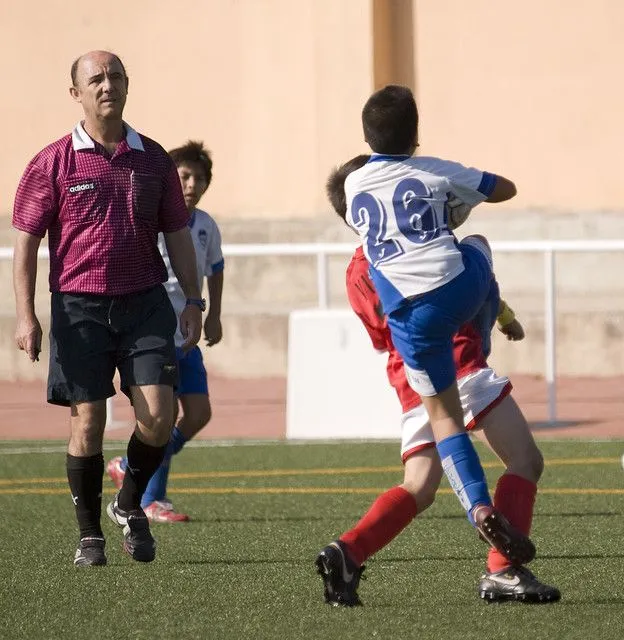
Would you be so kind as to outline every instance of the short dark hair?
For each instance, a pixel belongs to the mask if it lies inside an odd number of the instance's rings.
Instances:
[[[395,155],[405,153],[417,142],[418,124],[418,113],[416,103],[412,92],[408,87],[397,85],[388,85],[370,96],[362,111],[362,122],[366,141],[374,152],[382,154],[391,154]]]
[[[74,60],[71,66],[70,73],[71,81],[73,86],[76,86],[78,67],[79,67],[79,63],[82,58],[84,54]],[[111,54],[119,63],[127,79],[127,73],[124,65],[122,61],[119,56],[115,54]]]
[[[367,154],[362,154],[355,157],[334,169],[330,174],[326,183],[326,192],[332,206],[338,215],[344,220],[345,218],[347,209],[344,185],[346,179],[349,174],[365,165],[371,157]]]
[[[212,178],[212,169],[213,163],[210,152],[204,148],[203,142],[190,140],[184,145],[168,152],[177,167],[183,164],[197,163],[201,166],[204,172],[207,186],[209,186]]]

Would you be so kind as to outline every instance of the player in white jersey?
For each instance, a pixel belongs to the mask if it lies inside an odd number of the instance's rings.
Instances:
[[[169,152],[178,169],[186,205],[191,216],[189,224],[196,254],[198,280],[201,284],[206,278],[210,305],[204,323],[204,335],[209,347],[217,344],[222,339],[221,313],[224,261],[221,246],[221,235],[215,220],[207,213],[197,208],[198,203],[210,184],[212,175],[212,160],[201,142],[190,142]],[[201,351],[197,346],[185,353],[181,348],[184,341],[179,326],[175,338],[179,374],[178,399],[182,409],[182,414],[172,431],[163,462],[151,479],[143,496],[141,505],[149,519],[154,522],[186,522],[190,516],[176,511],[166,495],[168,476],[171,458],[181,450],[186,442],[196,435],[209,421],[212,414],[208,391],[207,375]],[[159,238],[159,246],[167,267],[169,278],[165,286],[173,307],[179,317],[187,302],[172,270],[164,242]],[[119,486],[123,480],[126,463],[125,458],[115,457],[107,464],[107,471],[114,483]]]
[[[358,589],[365,561],[386,546],[416,517],[432,505],[442,477],[443,472],[427,416],[419,397],[408,384],[402,361],[392,342],[386,319],[379,313],[380,300],[370,279],[368,262],[359,246],[346,271],[347,295],[350,305],[365,327],[375,349],[388,352],[387,370],[388,380],[397,393],[403,412],[401,423],[401,457],[404,464],[403,482],[379,495],[355,525],[321,550],[316,560],[317,569],[323,580],[325,601],[334,606],[356,606],[361,604]],[[538,482],[543,470],[543,459],[522,413],[511,396],[512,385],[507,377],[497,375],[487,362],[491,347],[490,336],[495,318],[499,328],[510,340],[523,340],[524,332],[513,311],[500,298],[498,287],[494,286],[490,291],[488,304],[469,322],[462,326],[453,339],[453,352],[467,432],[481,429],[490,447],[506,467],[496,484],[494,505],[515,527],[528,534],[531,529]],[[514,601],[536,603],[556,602],[562,596],[557,588],[540,582],[526,567],[513,567],[498,550],[491,548],[487,557],[486,571],[479,580],[479,596],[489,602]],[[346,209],[344,183],[347,176],[364,165],[370,157],[361,154],[331,172],[326,188],[333,209],[344,220]]]
[[[428,414],[443,468],[470,521],[488,541],[516,566],[533,560],[535,549],[529,538],[513,527],[492,505],[480,460],[464,428],[452,348],[452,338],[460,326],[472,319],[482,308],[493,284],[491,253],[485,237],[473,236],[458,243],[446,224],[449,200],[459,200],[471,207],[485,201],[496,202],[507,200],[516,194],[514,183],[502,177],[436,158],[412,157],[418,145],[418,112],[412,92],[406,87],[391,85],[374,93],[367,101],[362,112],[364,136],[373,153],[368,163],[348,176],[345,182],[347,210],[346,221],[360,236],[372,279],[387,317],[393,343],[403,359],[408,383],[421,397]]]

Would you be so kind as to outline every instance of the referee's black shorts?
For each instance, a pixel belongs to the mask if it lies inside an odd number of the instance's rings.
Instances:
[[[177,319],[164,287],[159,285],[147,291],[120,296],[105,296],[88,294],[52,293],[51,308],[50,357],[48,383],[48,403],[69,406],[74,403],[91,402],[105,399],[115,395],[113,380],[116,368],[119,372],[122,390],[130,397],[130,386],[155,385],[177,386],[177,371],[174,341]]]

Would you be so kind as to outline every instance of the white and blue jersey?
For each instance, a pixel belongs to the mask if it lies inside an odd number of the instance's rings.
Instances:
[[[401,306],[406,299],[431,291],[451,281],[464,270],[462,254],[456,244],[456,239],[447,226],[446,202],[454,195],[471,207],[487,199],[494,189],[497,176],[461,164],[431,157],[393,156],[373,154],[368,163],[348,176],[345,182],[345,193],[347,205],[346,221],[360,236],[367,259],[371,266],[371,276],[387,314]]]
[[[204,278],[224,270],[224,261],[221,244],[222,244],[220,231],[214,219],[207,213],[196,208],[192,213],[189,225],[196,255],[198,281],[201,288]],[[168,273],[168,280],[164,285],[177,317],[181,314],[186,304],[186,298],[173,271],[166,248],[163,235],[160,233],[158,241],[159,249],[163,257]],[[180,347],[184,341],[178,324],[175,336],[175,346]]]

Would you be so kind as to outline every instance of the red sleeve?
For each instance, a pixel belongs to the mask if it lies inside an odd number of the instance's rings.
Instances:
[[[354,256],[347,269],[346,278],[347,295],[351,306],[362,322],[368,333],[375,349],[384,351],[388,350],[389,332],[385,317],[380,317],[381,302],[368,274],[368,262]]]
[[[58,214],[58,205],[57,196],[53,181],[49,175],[32,160],[28,165],[19,183],[14,203],[12,223],[15,228],[39,237],[43,238],[51,223]]]
[[[181,229],[189,223],[190,216],[184,200],[179,177],[174,162],[170,161],[170,166],[165,179],[164,190],[159,213],[159,231],[166,233],[171,233]]]

